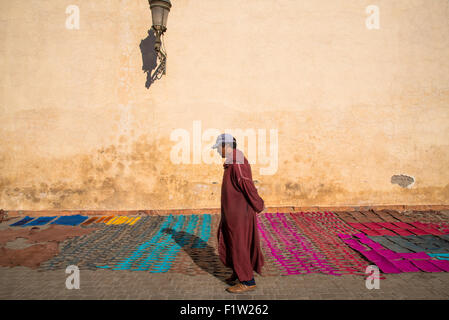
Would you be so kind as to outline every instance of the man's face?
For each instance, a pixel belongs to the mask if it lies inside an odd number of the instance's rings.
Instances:
[[[219,153],[222,158],[225,158],[226,152],[226,145],[221,145],[223,146],[219,146],[217,149],[218,154]]]
[[[221,146],[220,145],[217,149],[218,154],[219,153],[222,158],[225,158],[226,156],[226,154],[232,154],[232,150],[233,150],[232,146],[228,145],[229,144],[225,144]]]

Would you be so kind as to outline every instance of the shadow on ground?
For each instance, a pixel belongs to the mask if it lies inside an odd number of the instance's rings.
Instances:
[[[194,263],[203,270],[225,283],[230,284],[224,280],[232,274],[232,270],[224,266],[215,252],[215,249],[202,239],[192,234],[182,231],[177,231],[167,227],[166,229],[162,230],[164,233],[171,234],[173,239],[191,258]]]

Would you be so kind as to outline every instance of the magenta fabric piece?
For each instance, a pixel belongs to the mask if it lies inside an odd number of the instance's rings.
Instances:
[[[404,229],[397,228],[393,229],[390,229],[399,235],[401,236],[405,236],[416,235],[411,232]]]
[[[429,262],[441,269],[447,272],[449,272],[449,261],[447,260],[429,260]]]
[[[367,237],[365,238],[361,238],[358,240],[362,243],[370,246],[373,245],[375,246],[376,244],[379,245],[378,243],[372,240]],[[383,247],[380,249],[384,249],[384,247]]]
[[[338,234],[338,237],[342,239],[351,239],[352,237],[351,235],[345,234]]]
[[[426,260],[412,260],[412,263],[418,267],[420,269],[426,272],[441,272],[444,270],[442,270],[435,265],[430,262]]]
[[[412,228],[406,229],[409,231],[417,235],[428,235],[429,233],[420,229],[411,227]]]
[[[332,267],[326,258],[325,255],[309,246],[306,247],[305,241],[297,233],[292,227],[297,225],[289,220],[287,220],[284,214],[278,213],[277,215],[282,224],[284,228],[288,230],[291,236],[293,236],[296,241],[301,244],[301,245],[309,254],[313,256],[313,259],[315,263],[321,271],[329,274],[336,275],[341,275],[336,269]],[[296,250],[293,250],[293,254],[299,259],[297,253],[296,255]]]
[[[413,228],[413,227],[406,223],[402,222],[393,222],[393,224],[402,229],[406,229]]]
[[[387,249],[380,244],[378,243],[371,243],[373,244],[368,244],[368,246],[372,249],[376,250],[376,251],[380,250],[384,250]]]
[[[376,242],[370,239],[364,235],[358,234],[359,236],[359,240],[353,239],[344,240],[344,242],[349,244],[353,244],[354,246],[349,245],[354,249],[358,251],[365,251],[367,250],[364,246],[360,244],[361,243],[368,245],[371,249],[382,250],[386,249],[383,246]]]
[[[377,224],[385,228],[390,229],[394,229],[398,228],[398,227],[391,223],[387,222],[381,222],[377,223]]]
[[[284,269],[287,274],[297,274],[321,272],[336,275],[341,275],[338,271],[330,265],[325,256],[320,252],[314,249],[306,238],[298,234],[297,230],[293,228],[297,225],[286,219],[284,214],[279,213],[277,214],[266,214],[267,222],[269,222],[275,234],[283,244],[282,249],[277,245],[273,245],[275,241],[262,223],[258,226],[262,238],[266,239],[266,244],[279,265]],[[289,257],[285,255],[285,249],[289,253]]]
[[[369,250],[371,251],[360,251],[360,253],[376,264],[384,273],[401,273],[401,270],[396,267],[389,261],[379,254],[373,250]]]
[[[440,272],[444,271],[449,272],[449,260],[431,260],[431,258],[426,252],[408,253],[398,253],[385,248],[377,242],[375,242],[362,233],[353,234],[354,239],[342,234],[339,235],[346,244],[363,255],[370,261],[377,265],[382,272],[387,273],[418,272],[422,271],[429,272]],[[366,250],[362,244],[368,245],[373,250]],[[411,226],[407,227],[412,230],[416,229],[425,232],[421,229],[415,228]],[[392,227],[388,223],[381,227]],[[405,231],[407,231],[396,227],[394,229]],[[422,227],[418,224],[414,226]]]
[[[366,233],[366,235],[371,236],[378,236],[382,235],[378,232],[373,230],[367,229],[365,229],[362,231]]]
[[[391,261],[397,260],[401,260],[404,258],[397,253],[391,250],[387,249],[379,249],[374,251],[378,252],[377,253],[381,255],[387,259]]]
[[[409,261],[407,260],[393,260],[389,262],[393,263],[392,264],[403,272],[420,272],[420,269],[418,268]]]
[[[368,249],[366,248],[357,241],[353,239],[344,239],[346,240],[342,240],[352,248],[355,250],[359,251],[363,251]]]
[[[405,259],[410,260],[429,260],[432,258],[424,252],[419,252],[417,253],[398,253],[398,255],[399,255]]]
[[[363,223],[366,227],[372,230],[378,231],[379,230],[384,228],[380,225],[376,223],[372,222],[368,223]]]
[[[406,230],[407,229],[400,228],[392,223],[386,222],[379,222],[377,224],[383,227],[392,231],[394,233],[392,234],[381,234],[384,235],[395,235],[397,234],[403,236],[414,235],[414,234]]]
[[[348,224],[352,227],[358,230],[365,229],[367,229],[363,224],[359,223],[346,223]]]
[[[423,224],[419,222],[413,222],[415,223],[410,223],[417,228],[426,232],[429,234],[436,235],[443,235],[444,233],[434,228],[432,228]]]
[[[359,252],[361,253],[371,261],[375,262],[380,261],[383,257],[374,250],[363,250]]]
[[[263,224],[258,224],[258,227],[261,234],[261,238],[263,238],[266,240],[266,244],[270,250],[272,255],[277,261],[280,265],[282,265],[289,275],[290,274],[294,274],[289,266],[287,266],[282,258],[280,257],[282,253],[279,249],[272,245],[274,242],[271,237],[269,233],[270,232],[265,232],[265,228],[264,228]]]
[[[375,231],[377,232],[377,233],[382,236],[385,235],[387,235],[396,236],[397,234],[389,230],[385,229],[380,229]]]

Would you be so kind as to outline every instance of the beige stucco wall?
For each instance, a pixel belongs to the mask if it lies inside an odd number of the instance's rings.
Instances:
[[[185,129],[193,136],[193,121],[200,121],[202,129],[278,129],[278,168],[274,175],[260,175],[262,164],[255,162],[252,167],[259,191],[268,206],[294,205],[449,204],[449,37],[449,2],[444,0],[346,1],[324,0],[226,0],[173,0],[165,40],[168,62],[166,75],[146,90],[139,45],[151,25],[151,14],[146,0],[51,0],[0,0],[0,207],[9,210],[76,209],[154,209],[219,207],[222,170],[218,156],[216,164],[172,164],[169,153],[176,143],[169,138],[174,130]],[[80,30],[66,30],[66,8],[76,4],[80,10]],[[365,24],[369,4],[380,8],[380,30],[368,30]],[[406,189],[391,182],[391,176],[401,174],[414,177],[415,183]],[[211,139],[203,147],[213,144]]]

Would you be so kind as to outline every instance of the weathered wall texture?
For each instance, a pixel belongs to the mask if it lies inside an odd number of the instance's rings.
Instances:
[[[269,0],[173,0],[164,42],[168,55],[167,75],[146,90],[140,45],[152,23],[147,0],[26,0],[0,0],[0,207],[11,210],[74,209],[154,209],[218,207],[222,169],[217,155],[215,164],[172,164],[169,151],[177,144],[169,138],[175,129],[187,129],[193,145],[193,123],[199,120],[203,129],[278,129],[278,167],[275,175],[261,175],[259,169],[265,165],[253,163],[253,174],[260,192],[268,206],[292,205],[449,204],[449,18],[449,2],[445,0],[345,1]],[[66,30],[66,7],[73,4],[80,8],[80,30]],[[364,22],[369,15],[364,11],[371,4],[380,8],[380,30],[368,30]],[[203,141],[204,149],[215,141]]]

